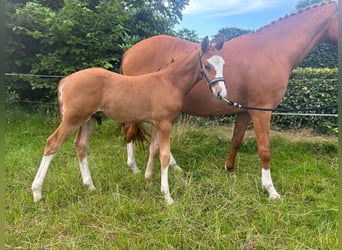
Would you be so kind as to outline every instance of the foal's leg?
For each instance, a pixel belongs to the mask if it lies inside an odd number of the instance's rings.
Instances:
[[[145,172],[145,179],[149,180],[152,179],[154,162],[155,162],[155,157],[157,153],[159,148],[159,144],[158,140],[157,131],[156,127],[154,126],[152,130],[151,141],[149,148],[149,156],[147,166]]]
[[[147,165],[145,173],[145,178],[149,180],[152,178],[153,171],[153,167],[155,162],[155,157],[158,152],[159,148],[159,142],[158,138],[157,129],[154,127],[153,127],[151,139],[151,143],[149,149],[149,156]],[[170,153],[170,163],[169,161],[170,167],[171,167],[175,169],[177,171],[182,171],[182,170],[177,164],[171,152]]]
[[[77,153],[79,161],[80,169],[82,177],[83,183],[83,184],[91,190],[95,189],[91,176],[87,160],[87,153],[89,145],[89,141],[92,133],[93,131],[95,121],[92,117],[89,120],[82,125],[79,129],[76,137],[74,141],[75,146]]]
[[[177,171],[182,172],[182,170],[178,164],[177,163],[174,157],[173,156],[172,152],[170,152],[170,167]]]
[[[63,120],[59,126],[51,136],[47,140],[45,148],[43,157],[36,175],[32,184],[32,189],[33,193],[34,201],[39,201],[43,199],[41,192],[43,183],[50,164],[52,160],[59,150],[62,145],[71,134],[76,127],[68,124]]]
[[[236,116],[235,125],[231,142],[231,147],[226,163],[225,169],[228,171],[233,172],[235,171],[235,167],[234,165],[236,156],[239,149],[249,123],[251,120],[250,114],[246,113],[238,113]]]
[[[168,171],[170,160],[170,139],[172,123],[169,124],[163,124],[163,126],[159,126],[158,129],[158,135],[160,147],[160,152],[161,174],[161,192],[163,193],[166,200],[169,205],[173,204],[174,201],[171,197],[169,188],[168,177]]]
[[[271,176],[270,167],[270,128],[271,112],[257,111],[249,111],[253,121],[254,130],[258,146],[258,150],[259,156],[261,160],[262,166],[262,184],[265,189],[269,192],[269,198],[274,199],[281,198],[274,187]]]

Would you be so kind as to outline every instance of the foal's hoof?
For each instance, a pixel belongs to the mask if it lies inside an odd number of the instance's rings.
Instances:
[[[86,186],[90,192],[91,191],[96,190],[96,187],[92,184],[88,185],[90,184],[85,184],[85,188]]]
[[[132,168],[133,175],[134,174],[138,174],[142,171],[138,168]]]
[[[280,199],[281,197],[278,193],[274,193],[269,195],[269,199],[272,200]]]
[[[171,205],[174,204],[174,200],[171,198],[166,198],[167,205]]]
[[[40,194],[34,194],[36,193],[33,194],[34,202],[38,202],[36,203],[41,202],[45,200],[43,196]]]
[[[177,164],[175,165],[171,165],[171,166],[175,171],[179,172],[183,172],[183,171]]]

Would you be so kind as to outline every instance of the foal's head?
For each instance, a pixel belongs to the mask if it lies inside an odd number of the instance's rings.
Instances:
[[[219,54],[218,56],[218,51],[221,50],[224,44],[223,36],[215,45],[210,44],[208,37],[205,37],[201,44],[201,51],[199,61],[200,59],[201,73],[203,79],[208,83],[209,87],[213,94],[215,98],[220,99],[226,97],[227,93],[225,82],[223,75],[223,66],[225,62],[223,58]]]

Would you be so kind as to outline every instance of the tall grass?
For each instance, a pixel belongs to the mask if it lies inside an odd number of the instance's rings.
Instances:
[[[236,160],[237,168],[236,179],[222,169],[230,146],[231,128],[215,126],[198,127],[183,121],[175,124],[172,141],[172,150],[179,164],[183,169],[182,173],[169,170],[170,187],[175,204],[171,206],[166,205],[160,193],[160,164],[156,164],[152,183],[145,183],[143,172],[134,175],[126,165],[126,149],[123,143],[123,137],[117,137],[115,123],[108,121],[97,127],[91,140],[88,159],[97,190],[89,191],[83,187],[72,139],[68,140],[52,163],[43,186],[44,202],[34,203],[30,187],[41,159],[46,139],[58,125],[58,118],[19,113],[7,117],[5,166],[6,170],[5,202],[6,206],[6,249],[337,249],[337,138],[316,136],[292,132],[272,132],[272,175],[274,183],[282,198],[274,201],[268,200],[268,195],[261,187],[261,168],[252,131],[248,132]],[[148,155],[146,149],[137,149],[137,161],[143,171]]]

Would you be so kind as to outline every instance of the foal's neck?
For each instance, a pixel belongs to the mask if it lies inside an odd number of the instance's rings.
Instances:
[[[200,73],[200,67],[199,50],[195,50],[190,53],[182,56],[178,58],[172,63],[163,70],[161,71],[164,78],[165,77],[171,82],[186,95],[195,85],[201,78]]]

